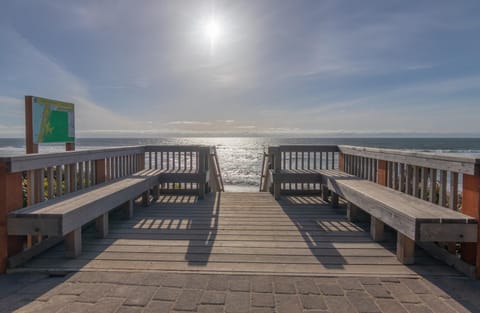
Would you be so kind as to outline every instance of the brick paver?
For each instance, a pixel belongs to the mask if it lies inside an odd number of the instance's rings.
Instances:
[[[50,277],[43,275],[16,274],[0,276],[0,312],[66,312],[70,313],[81,312],[129,313],[144,312],[183,312],[236,313],[246,312],[257,313],[283,312],[290,313],[342,312],[425,313],[436,312],[443,313],[480,312],[480,282],[465,278],[435,278],[333,277],[309,277],[249,276],[154,273],[105,273],[82,272],[63,277]]]

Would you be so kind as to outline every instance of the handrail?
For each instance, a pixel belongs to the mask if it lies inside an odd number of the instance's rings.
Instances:
[[[4,157],[0,158],[0,162],[7,163],[9,172],[18,172],[50,167],[65,164],[69,164],[94,160],[122,156],[126,154],[139,154],[145,152],[145,146],[128,146],[124,147],[118,147],[103,149],[97,149],[73,151],[48,153],[33,154]]]
[[[440,170],[454,171],[460,173],[474,175],[479,174],[480,157],[472,155],[461,155],[450,153],[436,153],[428,152],[408,151],[393,149],[374,148],[343,145],[339,145],[338,148],[341,153],[346,154],[369,158],[373,158],[393,162],[409,163],[410,165],[430,167]]]

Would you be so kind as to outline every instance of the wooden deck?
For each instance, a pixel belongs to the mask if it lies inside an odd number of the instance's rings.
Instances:
[[[162,271],[185,272],[327,276],[340,276],[374,275],[378,276],[459,275],[457,272],[425,255],[421,250],[417,254],[417,264],[412,266],[400,265],[393,251],[395,244],[392,238],[381,244],[373,242],[370,237],[367,223],[351,223],[346,220],[344,206],[334,209],[319,197],[311,196],[284,197],[277,202],[270,193],[227,193],[210,194],[202,201],[193,196],[162,196],[158,202],[148,207],[137,207],[133,219],[125,220],[112,216],[110,233],[106,239],[96,239],[93,231],[85,231],[82,255],[75,259],[65,259],[62,245],[53,248],[24,265],[19,271]]]

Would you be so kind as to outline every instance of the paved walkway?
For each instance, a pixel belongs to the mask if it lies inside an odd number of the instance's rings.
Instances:
[[[463,278],[438,277],[428,280],[424,278],[346,277],[301,277],[263,276],[257,275],[247,276],[195,274],[149,273],[101,272],[80,272],[64,277],[50,277],[46,275],[21,273],[0,276],[0,312],[116,312],[120,313],[147,312],[281,312],[289,313],[304,312],[413,312],[480,312],[480,281]]]

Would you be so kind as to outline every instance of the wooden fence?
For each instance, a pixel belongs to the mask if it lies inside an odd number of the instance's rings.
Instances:
[[[14,210],[48,200],[101,183],[127,176],[146,168],[155,169],[164,169],[167,174],[184,173],[191,173],[192,177],[199,173],[206,180],[187,183],[184,179],[181,183],[173,180],[161,185],[161,191],[166,192],[172,191],[189,193],[195,191],[203,194],[207,189],[212,188],[216,191],[223,191],[223,184],[216,154],[214,147],[194,145],[184,146],[138,146],[42,154],[33,154],[0,158],[0,273],[5,270],[7,257],[29,248],[47,238],[42,237],[36,238],[29,237],[8,236],[6,222],[8,213]]]

